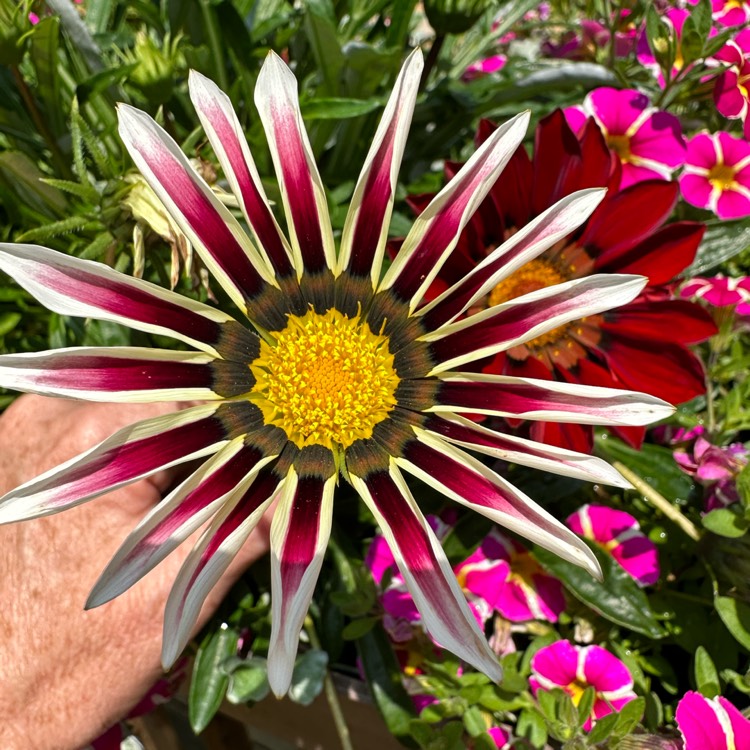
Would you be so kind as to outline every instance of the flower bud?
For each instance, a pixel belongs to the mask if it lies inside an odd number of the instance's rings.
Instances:
[[[468,31],[479,19],[484,13],[494,5],[493,0],[425,0],[424,7],[428,21],[437,34],[459,34]]]

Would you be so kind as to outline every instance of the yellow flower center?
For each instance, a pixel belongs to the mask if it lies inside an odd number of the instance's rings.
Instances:
[[[547,261],[539,259],[533,259],[524,265],[517,271],[499,283],[491,292],[489,298],[489,306],[495,306],[524,295],[569,280],[553,265]]]
[[[489,306],[495,306],[532,292],[567,281],[569,279],[550,262],[534,258],[510,276],[499,283],[490,293],[488,302]],[[526,345],[532,348],[543,346],[558,340],[566,330],[568,326],[560,326],[536,338]]]
[[[722,163],[718,163],[709,170],[708,178],[713,188],[717,188],[722,191],[728,189],[733,185],[736,171],[733,167]]]
[[[395,392],[399,382],[387,337],[373,332],[358,316],[351,318],[332,308],[322,315],[311,310],[303,316],[290,315],[285,329],[272,334],[275,343],[261,342],[259,356],[249,365],[256,382],[248,397],[262,410],[265,422],[281,428],[298,447],[321,445],[333,450],[335,445],[346,449],[357,440],[371,438],[374,427],[384,419],[396,404]]]
[[[630,137],[626,135],[614,135],[610,134],[606,136],[607,145],[617,154],[621,161],[626,162],[631,159],[630,141]]]
[[[585,682],[576,679],[565,687],[565,690],[570,696],[574,706],[578,706],[582,698],[584,692],[589,685]]]
[[[512,558],[512,568],[511,577],[530,588],[534,589],[535,585],[534,576],[544,573],[540,566],[533,557],[529,553],[521,552],[515,552]]]

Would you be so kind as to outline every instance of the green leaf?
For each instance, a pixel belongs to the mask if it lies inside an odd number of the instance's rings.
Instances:
[[[125,81],[128,77],[138,66],[138,62],[118,64],[114,67],[102,70],[88,77],[79,83],[76,89],[76,97],[81,104],[85,104],[91,97],[114,86],[118,85]]]
[[[609,461],[619,460],[631,469],[661,494],[673,501],[678,503],[687,499],[693,487],[693,480],[682,471],[674,460],[670,449],[660,446],[644,443],[640,451],[633,449],[620,440],[609,435],[605,436],[597,435],[596,445]]]
[[[267,696],[270,690],[267,673],[267,663],[265,659],[254,657],[239,664],[230,672],[229,685],[226,694],[227,700],[234,704],[238,704],[250,702],[258,702]]]
[[[527,738],[531,743],[533,747],[545,747],[547,740],[547,733],[546,724],[543,717],[534,709],[525,709],[520,712],[516,728],[516,734],[520,737]]]
[[[750,606],[745,603],[731,597],[723,596],[716,596],[714,600],[715,607],[723,623],[737,641],[746,649],[750,650]]]
[[[535,546],[534,554],[541,564],[554,575],[559,578],[570,592],[595,612],[608,620],[653,638],[662,638],[666,634],[655,618],[646,596],[631,577],[611,556],[594,544],[586,541],[601,565],[604,578],[602,583],[595,580],[590,574],[579,567],[560,558],[552,552]]]
[[[401,678],[401,670],[387,635],[381,625],[377,625],[356,642],[357,649],[369,687],[378,708],[389,730],[395,736],[401,738],[410,735],[410,723],[415,716],[415,711],[411,699],[404,688]]]
[[[702,519],[703,526],[714,534],[724,537],[731,538],[738,538],[744,536],[750,526],[750,521],[730,508],[718,508],[706,514]]]
[[[298,657],[295,664],[288,696],[294,702],[307,707],[322,691],[327,671],[328,655],[324,650],[312,649]]]
[[[315,60],[315,67],[322,76],[323,82],[319,89],[320,94],[334,96],[340,92],[340,74],[344,60],[337,32],[337,21],[333,7],[330,0],[307,0],[305,4],[306,13],[305,18],[305,29]]]
[[[645,698],[639,697],[634,700],[624,705],[617,714],[618,720],[611,734],[617,738],[621,738],[631,733],[638,723],[643,715],[645,707]]]
[[[227,659],[236,653],[238,638],[237,632],[223,624],[219,629],[209,633],[204,639],[199,648],[195,659],[188,700],[188,711],[191,728],[197,734],[203,731],[217,712],[223,700],[229,681],[229,677],[222,668]]]
[[[588,686],[584,691],[577,706],[578,715],[577,720],[577,724],[578,728],[582,728],[592,711],[596,697],[596,691],[592,686]]]
[[[0,315],[0,336],[4,336],[14,329],[21,320],[23,316],[19,313],[13,312],[6,312],[1,314]]]
[[[370,99],[364,100],[351,98],[331,97],[311,99],[301,102],[301,112],[305,120],[332,119],[341,120],[360,116],[378,109],[382,104],[379,99]]]
[[[713,661],[707,651],[703,646],[699,646],[696,651],[694,662],[694,672],[696,685],[698,689],[705,697],[710,699],[715,697],[720,694],[720,685],[719,676]]]
[[[711,31],[713,25],[711,0],[699,0],[696,4],[692,6],[689,17],[693,22],[698,33],[703,40],[707,40]]]
[[[82,184],[78,182],[53,178],[41,178],[42,182],[64,192],[70,193],[87,201],[92,202],[97,201],[99,197],[97,190],[91,184]]]
[[[345,640],[356,640],[370,631],[378,621],[378,617],[365,617],[356,619],[351,622],[343,629],[342,636]]]
[[[590,746],[596,745],[605,741],[610,735],[618,721],[618,714],[612,713],[598,719],[591,730],[588,735],[588,741]]]
[[[60,221],[52,222],[25,232],[18,237],[18,242],[39,241],[45,241],[57,236],[68,234],[81,230],[95,227],[99,225],[83,216],[74,215]]]
[[[58,137],[65,131],[65,125],[63,115],[67,108],[62,106],[60,100],[60,62],[58,58],[58,47],[60,27],[59,17],[49,16],[41,19],[35,27],[31,36],[29,49],[31,58],[36,72],[36,85],[41,97],[47,105],[44,117],[49,120],[53,134]]]
[[[481,710],[475,706],[472,706],[465,711],[462,718],[466,730],[471,737],[476,737],[485,733],[487,725],[483,714]]]
[[[738,221],[723,221],[715,223],[708,223],[708,228],[704,236],[693,263],[680,274],[684,278],[689,278],[700,275],[735,256],[750,246],[750,220],[745,219]]]

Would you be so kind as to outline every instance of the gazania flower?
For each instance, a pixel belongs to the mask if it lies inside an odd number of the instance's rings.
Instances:
[[[211,517],[210,524],[182,568],[166,605],[163,663],[171,664],[186,643],[204,598],[273,500],[279,498],[271,529],[272,617],[268,667],[272,691],[283,695],[290,681],[301,628],[328,543],[336,484],[343,478],[358,492],[380,525],[429,632],[441,644],[496,680],[501,668],[470,612],[445,556],[403,479],[404,469],[452,498],[596,573],[596,564],[576,536],[517,489],[463,449],[616,485],[623,482],[607,464],[591,458],[495,434],[460,416],[463,412],[613,424],[644,424],[673,411],[663,401],[631,392],[459,371],[462,365],[632,299],[645,284],[639,276],[594,276],[570,282],[494,308],[472,319],[452,322],[515,267],[570,232],[601,198],[600,191],[573,195],[519,233],[440,298],[425,306],[422,297],[475,210],[524,135],[526,115],[515,117],[496,131],[418,219],[384,278],[381,269],[400,162],[422,71],[421,55],[414,53],[399,76],[359,178],[337,252],[324,192],[300,114],[295,77],[277,55],[270,54],[259,75],[255,99],[269,142],[289,232],[288,241],[276,222],[230,101],[214,84],[195,72],[190,79],[191,98],[249,227],[250,237],[190,165],[174,141],[145,113],[122,105],[119,130],[133,160],[211,272],[249,322],[97,264],[31,245],[0,245],[0,267],[55,312],[121,322],[145,332],[170,336],[187,345],[188,351],[93,347],[1,357],[0,384],[20,390],[98,400],[126,401],[199,400],[207,403],[128,427],[85,454],[7,494],[0,504],[0,521],[7,522],[57,512],[163,468],[200,457],[202,465],[149,514],[125,542],[94,588],[87,606],[96,606],[122,593]]]
[[[443,266],[429,293],[436,295],[487,264],[494,249],[537,220],[542,213],[571,191],[602,185],[609,187],[606,198],[582,226],[527,263],[518,263],[481,298],[477,299],[470,311],[489,316],[492,310],[521,296],[600,272],[642,273],[650,278],[648,287],[633,303],[604,315],[590,316],[505,350],[481,365],[485,371],[517,377],[531,377],[643,390],[677,404],[706,392],[703,367],[687,345],[705,340],[717,331],[710,315],[697,304],[672,299],[665,285],[692,262],[704,232],[703,225],[689,221],[665,224],[678,198],[678,184],[659,180],[644,181],[620,190],[620,165],[614,162],[595,122],[589,118],[578,137],[572,132],[560,110],[541,120],[536,130],[533,160],[521,146],[459,239],[458,248]],[[591,450],[591,428],[540,421],[531,426],[532,438],[582,451]],[[618,430],[618,434],[635,445],[643,438],[643,430]],[[484,142],[495,129],[491,122],[481,121],[477,141]],[[424,210],[432,196],[414,196],[409,201],[416,211]],[[461,165],[448,162],[445,173],[451,178]]]
[[[570,107],[564,112],[573,129],[579,130],[584,124],[587,117],[593,117],[601,130],[609,147],[618,157],[622,165],[621,189],[640,181],[652,179],[669,179],[673,171],[682,165],[685,159],[685,145],[679,121],[674,115],[651,107],[646,96],[635,90],[619,90],[603,86],[590,92],[586,97],[582,107]]]
[[[577,534],[596,543],[609,553],[640,586],[652,585],[658,580],[660,571],[657,550],[655,544],[643,534],[636,519],[626,512],[598,505],[585,505],[565,520],[566,525]]]
[[[591,714],[584,725],[585,730],[591,729],[593,721],[620,709],[626,704],[637,697],[633,690],[633,679],[625,664],[605,649],[596,645],[583,647],[574,645],[565,640],[560,640],[540,649],[531,659],[532,676],[528,680],[535,696],[539,689],[550,690],[558,687],[566,692],[577,707],[586,688],[593,687],[597,692]]]
[[[750,721],[741,714],[739,710],[726,699],[720,696],[709,700],[696,691],[688,691],[678,703],[675,716],[677,724],[684,741],[684,750],[750,750]]]
[[[711,133],[703,132],[697,134],[689,141],[686,165],[679,182],[684,199],[692,205],[713,211],[720,219],[735,219],[750,215],[750,143],[744,139],[736,138],[725,132]]]

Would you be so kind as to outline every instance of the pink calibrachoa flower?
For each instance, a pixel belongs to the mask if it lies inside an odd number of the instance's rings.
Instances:
[[[679,293],[682,298],[698,298],[704,300],[712,306],[717,307],[723,307],[734,306],[738,315],[750,315],[750,277],[727,277],[718,275],[710,278],[694,277],[681,286]]]
[[[562,639],[540,649],[531,659],[532,676],[528,679],[534,696],[540,689],[549,690],[559,687],[566,692],[577,706],[586,688],[594,687],[596,694],[591,714],[584,725],[585,730],[591,729],[593,721],[620,709],[637,697],[633,689],[634,681],[625,664],[604,648],[597,645],[581,647]]]
[[[565,109],[566,118],[574,131],[582,131],[588,116],[592,116],[604,135],[608,146],[619,158],[622,164],[621,190],[634,183],[649,179],[669,179],[673,171],[685,162],[685,144],[678,119],[673,115],[650,106],[646,96],[635,90],[618,90],[607,86],[590,91],[582,106]]]
[[[199,401],[205,403],[127,427],[85,454],[5,495],[0,501],[0,523],[56,513],[166,467],[202,458],[202,464],[144,519],[124,543],[95,586],[87,606],[98,606],[128,589],[191,534],[212,519],[178,575],[166,606],[163,663],[170,666],[188,641],[204,599],[274,499],[278,499],[271,528],[272,627],[267,673],[273,693],[283,695],[289,687],[303,621],[321,568],[331,528],[335,489],[340,476],[350,483],[374,515],[396,557],[398,567],[433,639],[493,679],[501,679],[501,668],[467,604],[446,557],[406,484],[402,471],[413,474],[447,496],[597,574],[599,567],[587,547],[555,518],[463,448],[594,481],[623,485],[623,479],[605,462],[495,433],[459,415],[479,413],[506,417],[639,426],[672,413],[672,407],[659,399],[627,391],[461,371],[461,367],[572,321],[631,301],[645,285],[645,278],[629,275],[594,275],[540,291],[463,320],[460,315],[516,267],[571,232],[601,201],[602,190],[584,191],[556,205],[503,244],[482,265],[427,305],[422,298],[467,224],[524,136],[529,115],[518,115],[495,131],[415,222],[396,259],[380,278],[400,164],[424,62],[415,50],[400,73],[359,177],[337,250],[323,187],[302,120],[295,77],[279,56],[269,53],[258,78],[254,97],[268,140],[290,237],[279,228],[229,98],[200,73],[190,75],[190,96],[249,228],[250,236],[194,169],[173,139],[147,114],[125,104],[119,107],[120,133],[138,168],[246,321],[99,264],[32,245],[0,243],[0,267],[56,313],[121,322],[146,333],[170,336],[191,347],[185,351],[129,347],[86,347],[0,357],[0,384],[14,389],[102,401]]]
[[[750,3],[745,0],[712,0],[712,16],[715,21],[721,25],[726,27],[739,26],[746,24],[750,19]]]
[[[510,734],[500,727],[493,727],[488,729],[488,733],[494,742],[498,750],[507,750],[510,746]]]
[[[626,512],[599,505],[586,504],[566,519],[566,525],[579,535],[596,543],[609,553],[640,586],[652,585],[658,580],[660,573],[658,554],[655,544],[642,533],[636,519]]]
[[[731,505],[740,500],[736,483],[737,476],[747,464],[750,459],[750,450],[742,443],[733,443],[726,446],[714,446],[705,436],[705,429],[700,426],[693,430],[686,440],[693,439],[692,445],[686,444],[674,451],[673,456],[677,464],[689,475],[695,477],[706,490],[705,504],[706,512]]]
[[[717,76],[714,88],[714,100],[718,112],[728,119],[740,119],[743,123],[744,134],[745,138],[750,138],[750,119],[748,115],[750,108],[750,29],[745,29],[730,40],[713,56],[715,60],[727,67]]]
[[[464,81],[470,81],[494,73],[498,72],[507,64],[507,56],[501,54],[497,54],[481,60],[480,60],[469,65],[461,76]]]
[[[684,741],[684,750],[750,750],[750,720],[744,717],[736,707],[723,697],[708,699],[696,691],[688,691],[679,702],[675,716],[677,724]]]
[[[700,132],[689,140],[685,168],[679,179],[680,188],[684,199],[692,205],[713,211],[720,219],[735,219],[750,215],[750,142],[732,136],[725,132],[712,133]]]
[[[544,620],[555,623],[566,605],[561,582],[543,570],[529,551],[497,530],[493,530],[485,538],[475,552],[464,561],[455,566],[454,570],[460,583],[464,589],[487,603],[490,609],[498,612],[505,618],[513,622],[523,622],[531,620]]]

